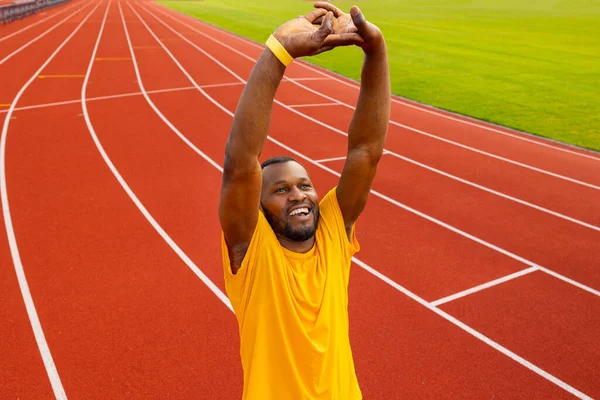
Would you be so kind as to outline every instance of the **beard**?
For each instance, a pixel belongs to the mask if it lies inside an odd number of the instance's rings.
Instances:
[[[313,216],[313,223],[311,224],[299,227],[293,227],[289,221],[287,215],[282,218],[277,216],[264,207],[263,208],[263,213],[267,221],[272,228],[275,234],[280,237],[283,237],[291,241],[299,241],[297,242],[305,241],[311,238],[315,235],[318,226],[319,216],[319,210],[318,206],[311,204],[311,212]]]

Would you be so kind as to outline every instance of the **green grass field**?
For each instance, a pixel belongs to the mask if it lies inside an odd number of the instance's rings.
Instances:
[[[388,43],[392,77],[392,89],[395,94],[427,104],[550,138],[600,151],[600,0],[359,0],[355,2],[339,1],[334,3],[347,12],[353,3],[359,5],[367,18],[382,29]],[[262,43],[282,22],[312,10],[312,2],[300,0],[206,0],[202,1],[164,1],[159,3]],[[343,48],[306,60],[355,79],[359,78],[362,59],[361,50],[357,48]]]

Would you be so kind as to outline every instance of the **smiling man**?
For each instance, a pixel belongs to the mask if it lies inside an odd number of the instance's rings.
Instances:
[[[236,314],[239,326],[241,359],[244,373],[243,400],[362,399],[350,346],[348,316],[348,283],[352,256],[359,250],[354,224],[365,206],[383,149],[388,126],[391,98],[386,44],[380,30],[365,19],[356,6],[347,14],[330,4],[318,2],[312,13],[285,23],[274,32],[251,74],[238,104],[226,149],[219,215],[222,228],[222,253],[226,290]],[[302,165],[290,157],[282,156],[271,158],[260,164],[259,159],[268,133],[274,97],[287,66],[295,58],[317,54],[345,45],[358,45],[365,51],[358,104],[349,128],[347,157],[339,183],[320,200],[308,173]]]

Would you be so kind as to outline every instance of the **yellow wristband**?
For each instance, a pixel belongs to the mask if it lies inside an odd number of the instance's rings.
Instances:
[[[281,44],[272,34],[266,42],[266,45],[272,52],[282,63],[286,68],[294,59]]]

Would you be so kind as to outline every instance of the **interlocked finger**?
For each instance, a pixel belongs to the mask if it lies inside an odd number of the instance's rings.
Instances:
[[[319,20],[319,25],[322,18],[322,17],[326,15],[328,10],[321,8],[318,9],[316,9],[309,13],[304,16],[310,23],[317,23],[314,21]]]
[[[324,47],[332,46],[334,47],[341,46],[360,45],[365,42],[361,35],[357,33],[342,33],[340,34],[332,34],[327,37],[324,41],[322,45]]]
[[[315,8],[325,9],[325,10],[333,12],[333,13],[335,17],[339,17],[343,15],[345,13],[344,12],[332,4],[327,2],[321,1],[319,1],[313,4]]]

